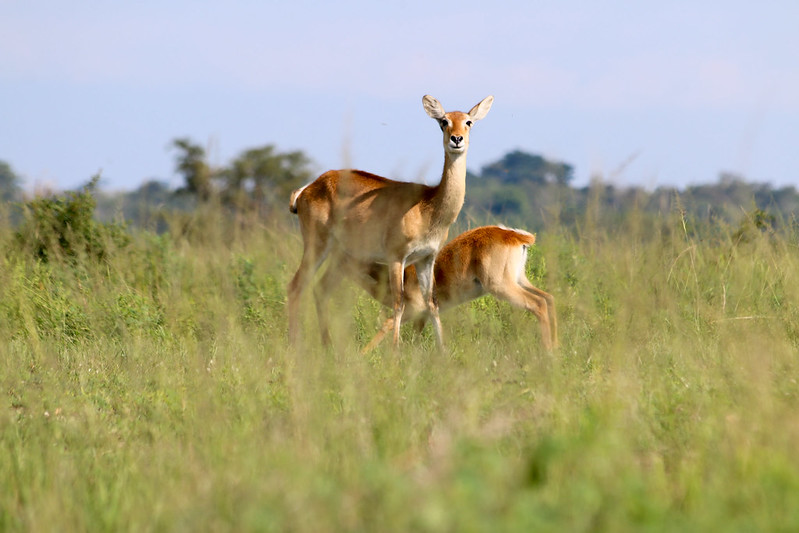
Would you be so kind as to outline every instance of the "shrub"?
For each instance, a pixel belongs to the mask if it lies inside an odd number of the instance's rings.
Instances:
[[[61,197],[38,197],[24,204],[24,220],[16,235],[17,243],[25,250],[29,250],[37,259],[47,262],[59,257],[71,259],[87,256],[97,260],[102,260],[108,256],[110,244],[118,248],[126,246],[129,242],[129,236],[123,223],[101,223],[95,220],[94,215],[96,201],[92,193],[100,177],[95,176],[81,191],[67,193]]]

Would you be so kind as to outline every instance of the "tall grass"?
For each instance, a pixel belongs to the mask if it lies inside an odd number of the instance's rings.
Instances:
[[[678,212],[658,221],[636,212],[613,216],[590,210],[577,231],[556,225],[537,229],[539,241],[528,264],[529,276],[558,299],[561,349],[553,354],[543,352],[535,319],[488,297],[442,315],[448,347],[438,354],[430,334],[406,331],[400,355],[386,347],[364,357],[358,351],[378,327],[381,308],[357,289],[346,285],[336,296],[335,348],[321,349],[310,297],[302,347],[286,346],[285,287],[299,261],[302,241],[288,218],[261,223],[232,223],[218,210],[210,208],[170,222],[171,233],[132,232],[129,243],[119,247],[106,234],[108,254],[41,259],[19,244],[11,228],[0,228],[5,257],[0,274],[0,385],[5,404],[0,411],[0,530],[372,531],[689,530],[795,530],[799,525],[799,254],[794,233],[765,231],[755,225],[699,227]]]

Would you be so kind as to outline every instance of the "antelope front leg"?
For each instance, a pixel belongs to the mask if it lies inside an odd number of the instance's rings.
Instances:
[[[400,338],[400,328],[402,321],[402,317],[404,310],[404,298],[403,294],[404,284],[404,266],[403,262],[392,262],[389,266],[389,283],[392,295],[393,309],[393,344],[395,348],[399,346]]]
[[[422,260],[416,264],[417,277],[424,301],[426,305],[433,324],[437,344],[439,349],[443,351],[444,347],[442,328],[439,316],[439,312],[438,305],[435,299],[433,290],[434,284],[434,262],[435,256]]]

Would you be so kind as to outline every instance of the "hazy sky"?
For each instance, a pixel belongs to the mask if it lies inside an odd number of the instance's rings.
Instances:
[[[303,149],[315,162],[316,170],[353,166],[395,178],[431,182],[439,179],[443,156],[439,128],[422,110],[421,97],[429,92],[448,109],[467,110],[488,94],[496,96],[492,111],[473,131],[468,167],[477,170],[516,148],[573,164],[578,185],[596,173],[619,185],[636,184],[650,186],[714,182],[722,171],[780,185],[799,184],[799,4],[796,0],[632,2],[557,1],[359,2],[144,0],[133,2],[0,0],[0,157],[25,179],[28,188],[40,183],[64,189],[80,185],[101,168],[106,188],[132,189],[151,178],[179,185],[169,141],[185,135],[208,147],[212,164],[224,165],[244,149],[273,143],[281,150]]]

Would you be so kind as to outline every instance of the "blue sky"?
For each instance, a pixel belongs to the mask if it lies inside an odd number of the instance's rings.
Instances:
[[[224,165],[244,149],[272,143],[282,150],[303,150],[314,160],[317,171],[352,166],[398,179],[437,182],[443,159],[439,130],[422,109],[421,96],[432,93],[448,109],[466,110],[490,93],[496,97],[493,110],[473,131],[468,166],[475,171],[515,148],[574,164],[577,185],[597,174],[618,185],[683,185],[716,181],[720,172],[734,172],[752,180],[784,185],[799,181],[799,1],[689,1],[657,2],[526,1],[394,2],[143,1],[126,3],[0,0],[0,157],[25,179],[26,186],[76,187],[101,169],[106,188],[131,190],[150,178],[180,185],[169,141],[186,135],[208,148],[212,164]]]

